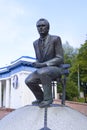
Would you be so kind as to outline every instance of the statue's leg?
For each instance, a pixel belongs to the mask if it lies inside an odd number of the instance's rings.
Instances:
[[[37,74],[36,71],[32,73],[25,79],[26,86],[27,85],[33,93],[37,100],[41,100],[42,102],[43,98],[43,92],[40,86],[39,87],[40,81],[40,79],[39,79]]]
[[[52,85],[51,87],[52,84],[51,83],[52,79],[57,78],[59,73],[61,72],[59,71],[58,67],[43,67],[45,68],[38,69],[38,71],[37,72],[42,84],[44,92],[44,100],[41,104],[40,107],[43,107],[52,103],[53,102],[52,95]]]
[[[42,85],[44,92],[44,99],[45,101],[50,100],[52,100],[52,91],[51,82],[51,78],[46,74],[41,74],[40,77],[42,84]]]

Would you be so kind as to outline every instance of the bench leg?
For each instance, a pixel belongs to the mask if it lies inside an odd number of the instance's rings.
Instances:
[[[62,97],[61,104],[64,105],[65,105],[65,101],[66,93],[66,77],[65,75],[63,80],[62,78]]]

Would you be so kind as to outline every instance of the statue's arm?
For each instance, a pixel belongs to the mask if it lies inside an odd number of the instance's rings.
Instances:
[[[57,37],[54,43],[55,53],[54,55],[56,56],[50,60],[49,60],[46,62],[47,66],[54,66],[62,64],[64,61],[64,54],[62,45],[61,38],[59,37]]]

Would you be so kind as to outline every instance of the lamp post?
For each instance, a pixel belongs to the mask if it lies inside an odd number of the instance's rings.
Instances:
[[[78,66],[78,93],[80,97],[80,76],[79,67],[79,63]]]

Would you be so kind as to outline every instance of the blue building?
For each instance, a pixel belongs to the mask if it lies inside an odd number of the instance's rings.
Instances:
[[[36,69],[32,67],[31,66],[31,62],[34,62],[35,60],[36,59],[28,56],[23,56],[18,59],[12,62],[11,63],[10,65],[0,68],[0,107],[11,108],[18,108],[24,106],[28,104],[31,104],[32,100],[36,100],[33,98],[35,98],[31,91],[29,90],[24,81],[25,81],[25,79],[28,75],[30,73]]]

